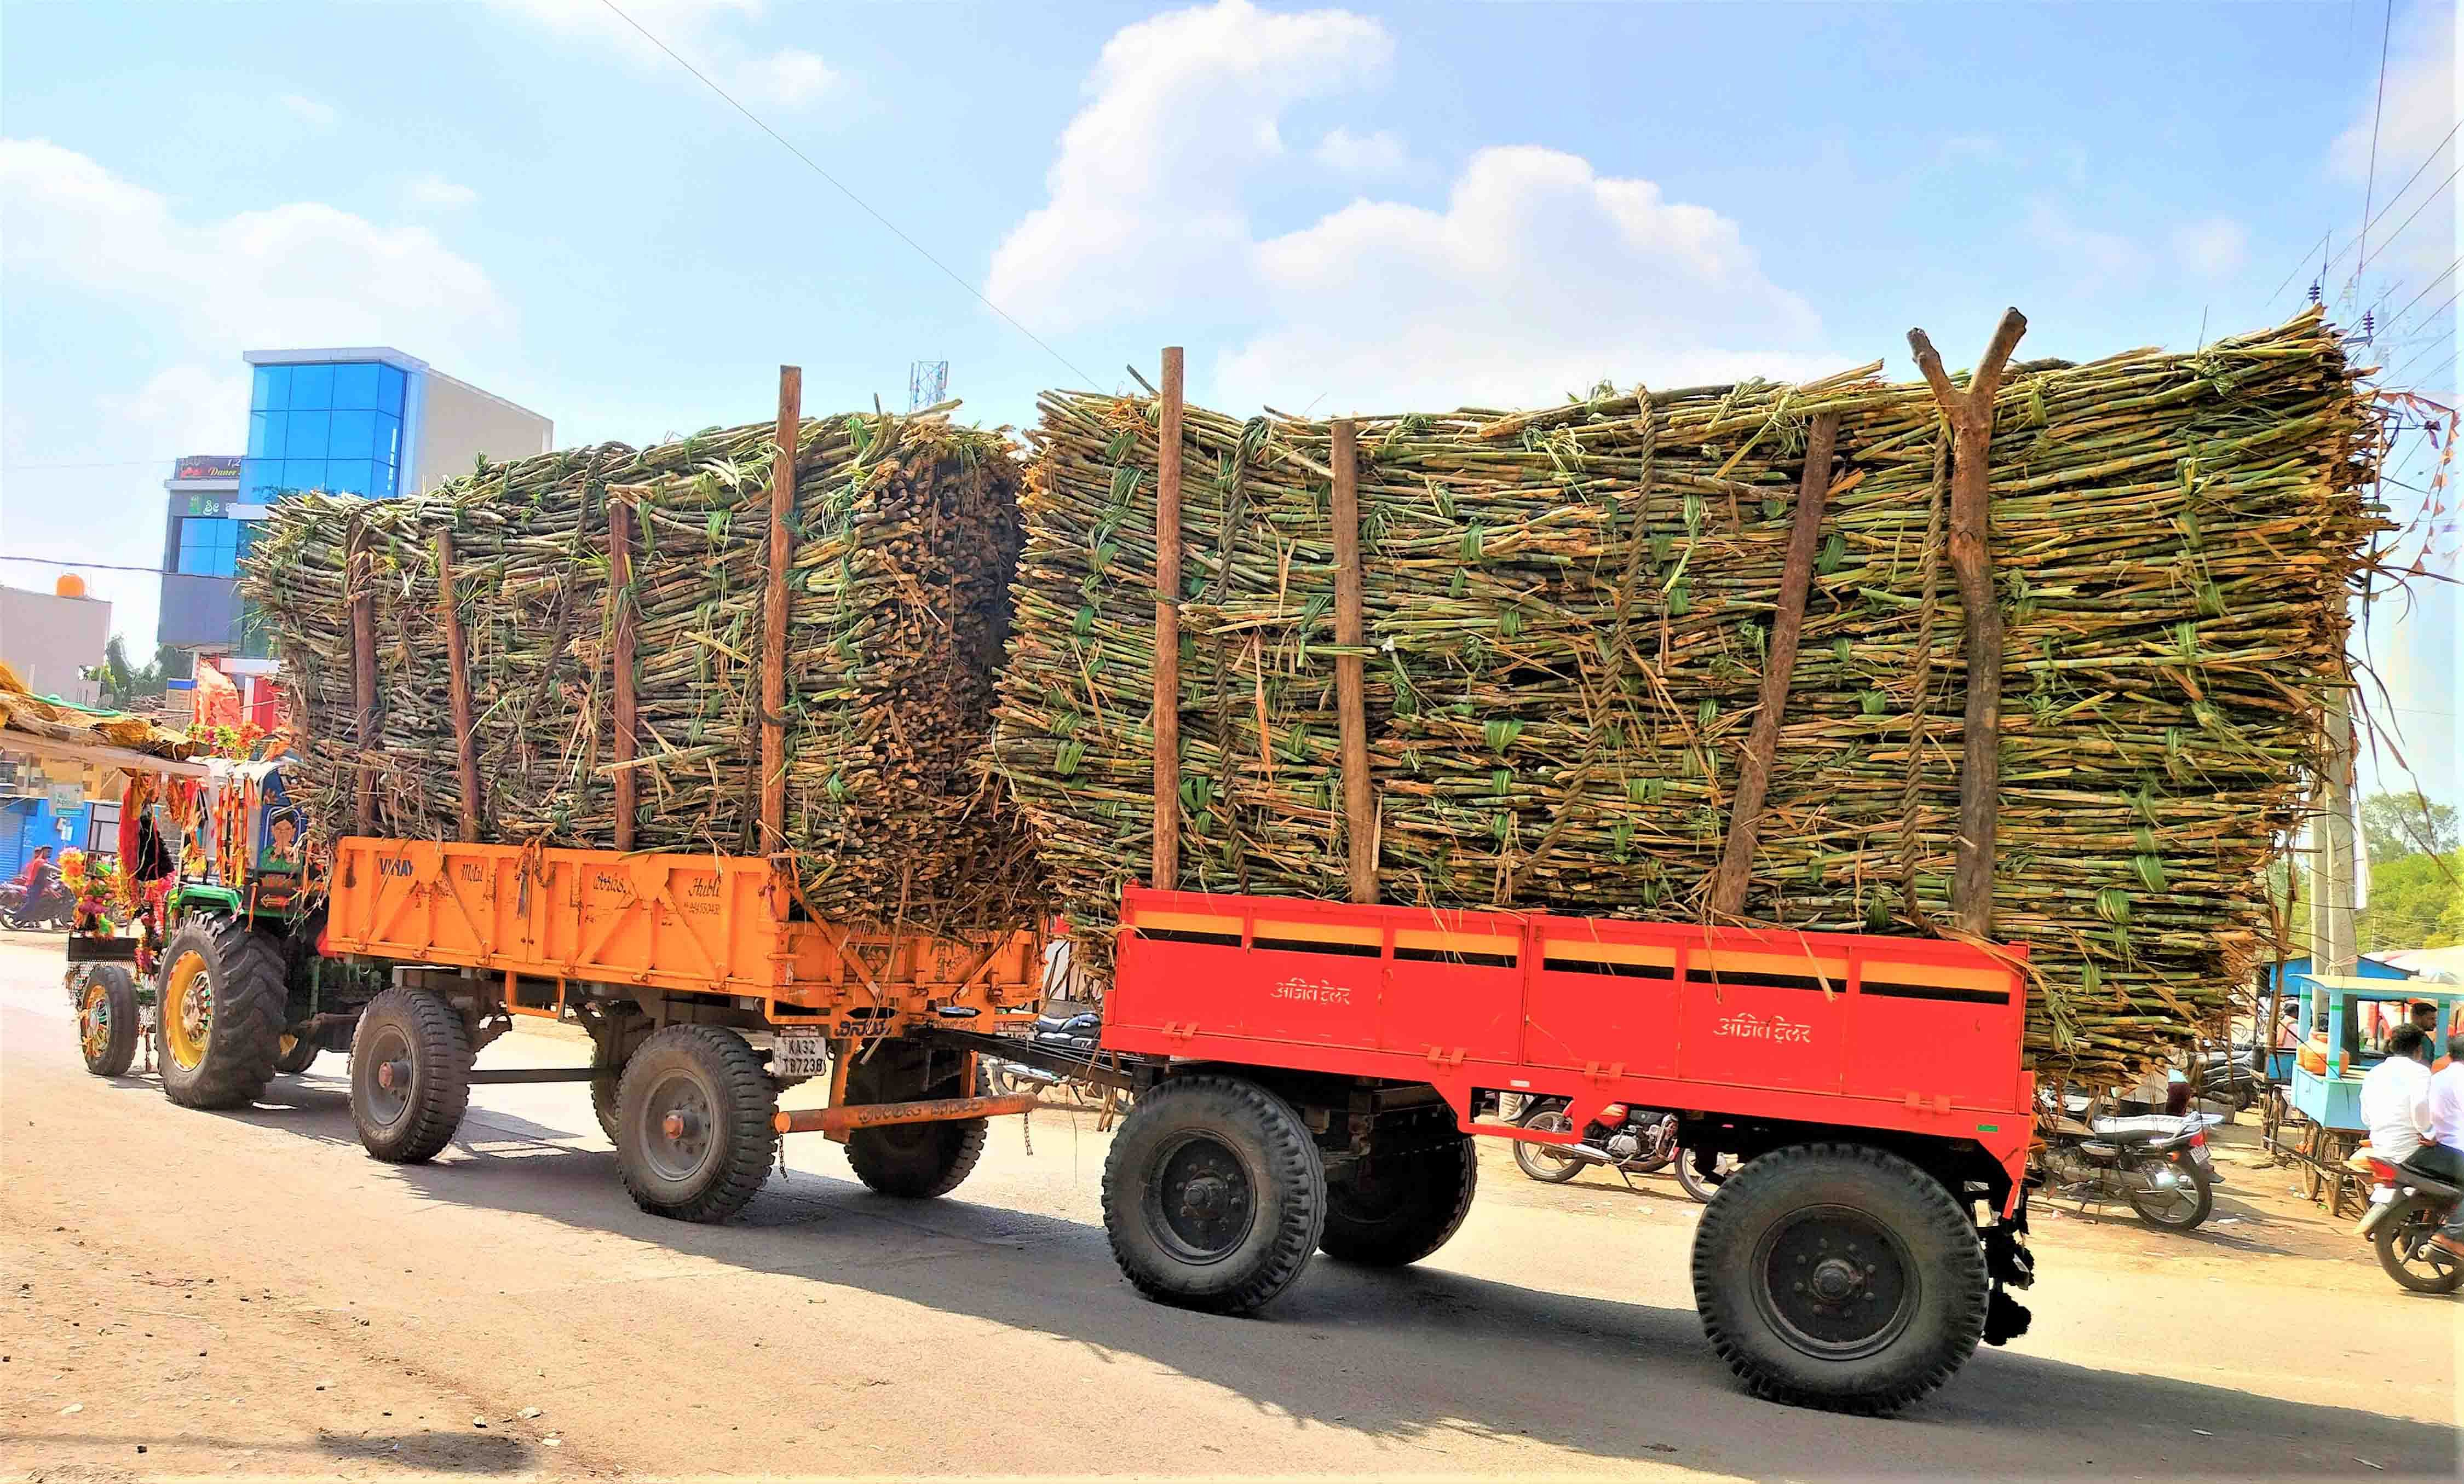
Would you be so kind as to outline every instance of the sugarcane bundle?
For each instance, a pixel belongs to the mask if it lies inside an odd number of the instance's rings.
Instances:
[[[1702,921],[1768,651],[1809,422],[1837,414],[1837,458],[1742,920],[1903,934],[1943,930],[1957,840],[1965,617],[1945,552],[1951,433],[1925,386],[1882,384],[1872,367],[1821,382],[1595,395],[1540,412],[1385,416],[1358,420],[1358,503],[1367,643],[1352,652],[1334,645],[1328,424],[1185,412],[1178,884],[1188,888],[1343,898],[1347,881],[1333,657],[1364,656],[1380,901]],[[1994,928],[2033,950],[2030,1046],[2047,1071],[2118,1080],[2224,1014],[2266,919],[2258,872],[2293,826],[2319,756],[2321,697],[2347,683],[2345,600],[2383,516],[2370,498],[2379,425],[2318,314],[2196,352],[2017,366],[1999,391],[1991,453],[1991,550],[2006,625]],[[1157,405],[1153,400],[1056,392],[1042,399],[995,751],[1073,924],[1100,930],[1151,852]]]
[[[323,834],[350,826],[360,769],[375,770],[379,834],[453,839],[464,804],[438,595],[438,533],[449,533],[482,785],[473,801],[482,839],[605,848],[615,841],[614,662],[619,603],[629,606],[634,635],[636,848],[758,852],[764,599],[773,427],[765,425],[705,432],[639,451],[613,443],[486,467],[425,493],[384,502],[314,492],[278,501],[246,563],[243,584],[280,657],[299,761],[293,775]],[[939,415],[853,415],[803,422],[792,507],[785,728],[786,834],[810,907],[823,915],[959,927],[1015,922],[1033,872],[1020,821],[982,766],[1019,536],[1016,463],[1002,435],[958,427]],[[349,562],[355,541],[364,551],[374,622],[379,730],[373,750],[359,746]],[[611,591],[610,507],[628,510],[630,581]]]

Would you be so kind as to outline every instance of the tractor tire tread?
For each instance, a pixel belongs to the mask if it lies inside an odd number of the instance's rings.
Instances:
[[[192,938],[203,937],[213,997],[212,1019],[202,1063],[191,1073],[184,1073],[168,1056],[167,1041],[157,1047],[165,1095],[181,1105],[202,1109],[242,1107],[254,1102],[274,1075],[279,1038],[287,1022],[287,962],[280,939],[255,931],[238,917],[222,917],[193,922],[175,930],[162,956],[166,971],[186,953]],[[168,1015],[166,997],[158,994],[158,1038],[165,1037]]]
[[[354,1076],[352,1109],[363,1146],[371,1156],[387,1163],[415,1164],[430,1160],[450,1144],[467,1110],[470,1091],[469,1074],[473,1055],[463,1017],[434,993],[394,986],[379,993],[363,1011],[354,1029],[351,1058]],[[413,1091],[420,1095],[413,1116],[398,1130],[386,1130],[371,1123],[363,1107],[359,1084],[363,1050],[372,1029],[390,1020],[402,1022],[426,1077],[414,1072]]]
[[[1296,1281],[1323,1239],[1327,1205],[1322,1157],[1302,1121],[1285,1101],[1261,1085],[1237,1077],[1199,1074],[1171,1080],[1140,1097],[1107,1153],[1101,1204],[1108,1242],[1124,1276],[1147,1298],[1175,1306],[1225,1315],[1247,1315],[1267,1304]],[[1288,1199],[1280,1202],[1280,1219],[1269,1245],[1252,1259],[1241,1280],[1224,1288],[1203,1289],[1176,1280],[1176,1274],[1152,1262],[1140,1248],[1133,1215],[1143,1222],[1144,1171],[1130,1168],[1139,1126],[1168,1120],[1179,1104],[1220,1099],[1233,1116],[1248,1121],[1263,1142],[1269,1178]],[[1134,1176],[1136,1189],[1122,1189]]]
[[[696,1193],[682,1201],[668,1201],[642,1180],[634,1160],[627,1157],[628,1139],[617,1138],[619,1169],[627,1191],[639,1208],[652,1214],[702,1224],[722,1223],[741,1210],[765,1184],[776,1146],[772,1124],[777,1096],[760,1057],[741,1036],[724,1027],[686,1023],[655,1031],[627,1059],[619,1079],[619,1110],[632,1103],[631,1088],[637,1077],[654,1073],[672,1048],[703,1063],[703,1071],[712,1077],[724,1103],[730,1136],[722,1167]]]

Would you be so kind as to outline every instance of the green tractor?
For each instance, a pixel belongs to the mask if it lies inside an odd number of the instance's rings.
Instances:
[[[322,1050],[346,1051],[359,1010],[383,987],[380,977],[326,959],[317,951],[323,920],[323,885],[312,864],[304,818],[287,797],[280,759],[239,762],[213,760],[180,822],[187,843],[169,881],[145,902],[131,937],[80,933],[70,941],[70,987],[78,1008],[81,1046],[89,1071],[107,1077],[126,1073],[142,1040],[170,1100],[201,1109],[243,1106],[255,1100],[274,1075],[304,1072]]]

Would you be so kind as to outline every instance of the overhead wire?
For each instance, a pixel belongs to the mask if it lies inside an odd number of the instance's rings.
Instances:
[[[2359,238],[2360,246],[2354,275],[2356,282],[2366,267],[2367,257],[2366,240],[2375,183],[2375,165],[2384,109],[2384,97],[2392,21],[2392,0],[2386,0],[2381,60],[2379,71],[2364,205],[2362,214],[2364,224]]]
[[[1098,382],[1038,335],[992,300],[819,164],[611,0],[600,0],[605,7],[815,173],[992,312],[1092,388]]]

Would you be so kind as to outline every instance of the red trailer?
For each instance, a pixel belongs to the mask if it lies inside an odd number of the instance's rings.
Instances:
[[[2028,1314],[2006,1292],[2030,1283],[2025,1210],[2034,1080],[2022,1067],[2024,950],[1840,933],[1753,930],[1169,892],[1129,888],[1095,1075],[1133,1084],[1139,1097],[1113,1143],[1103,1180],[1106,1223],[1115,1259],[1139,1291],[1161,1301],[1227,1314],[1256,1310],[1294,1282],[1313,1251],[1361,1264],[1408,1264],[1440,1249],[1465,1217],[1476,1183],[1475,1137],[1572,1141],[1482,1117],[1504,1092],[1567,1098],[1576,1130],[1613,1102],[1676,1110],[1699,1169],[1725,1152],[1744,1161],[1704,1213],[1692,1256],[1695,1297],[1711,1342],[1749,1387],[1773,1400],[1866,1411],[1895,1410],[1945,1382],[1975,1348],[2024,1332]]]

